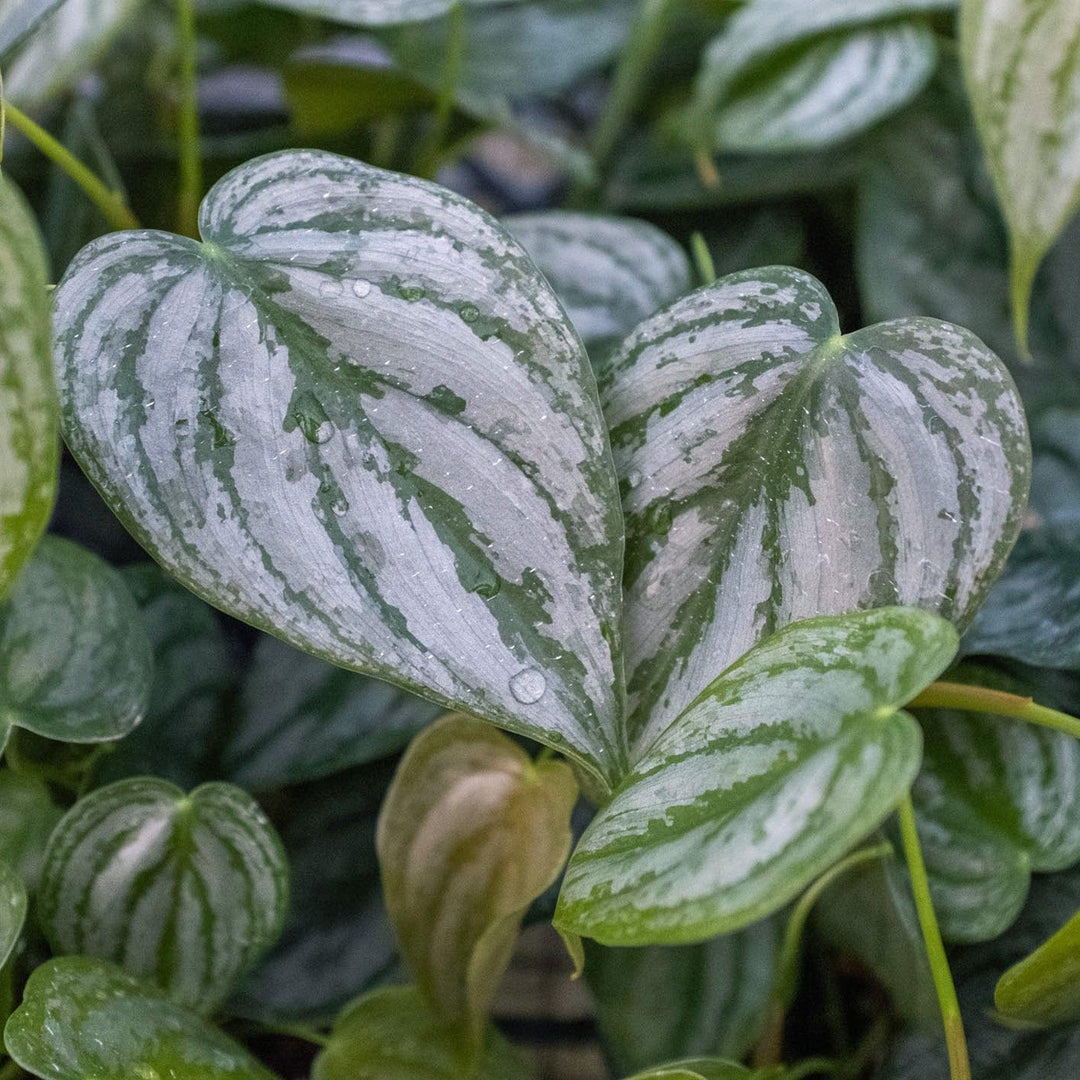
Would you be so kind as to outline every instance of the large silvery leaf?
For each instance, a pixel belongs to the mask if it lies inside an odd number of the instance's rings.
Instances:
[[[27,907],[26,889],[20,876],[12,866],[5,861],[0,860],[0,968],[4,965],[18,941],[26,915]]]
[[[89,956],[52,959],[33,972],[26,986],[23,1003],[8,1021],[4,1034],[6,1050],[18,1064],[42,1080],[148,1080],[162,1076],[174,1080],[276,1080],[246,1050],[201,1017],[181,1007],[113,965]]]
[[[954,6],[956,0],[818,0],[810,5],[799,0],[752,0],[739,10],[705,52],[690,116],[695,140],[717,150],[788,151],[826,145],[853,136],[908,102],[930,78],[937,58],[934,37],[921,15]]]
[[[590,348],[624,337],[640,322],[688,290],[691,284],[690,266],[685,251],[672,238],[651,224],[636,219],[561,211],[508,216],[504,221],[557,292],[581,337]]]
[[[435,19],[445,15],[453,9],[457,0],[271,0],[278,6],[323,17],[337,22],[358,25],[389,25]],[[492,3],[512,3],[516,0],[459,0],[464,6],[485,6]]]
[[[57,408],[52,380],[49,340],[49,306],[45,255],[33,216],[18,190],[8,180],[0,178],[0,595],[4,592],[29,555],[48,521],[54,498],[58,465]]]
[[[956,633],[946,621],[916,609],[886,608],[868,612],[807,620],[779,632],[731,666],[652,743],[582,837],[567,868],[555,918],[557,927],[613,945],[687,943],[741,928],[783,906],[882,821],[903,798],[918,769],[922,738],[914,718],[898,710],[945,668],[956,651]]]
[[[175,785],[149,777],[116,782],[83,798],[64,817],[49,840],[39,898],[39,919],[55,951],[93,955],[117,962],[133,974],[155,983],[181,1004],[210,1013],[232,989],[238,978],[278,937],[287,907],[288,872],[279,838],[255,802],[240,789],[221,783],[205,784],[187,795]]]
[[[437,186],[324,153],[297,150],[252,161],[218,182],[201,207],[202,244],[160,232],[112,234],[83,249],[58,288],[55,333],[68,444],[110,504],[156,559],[204,599],[339,665],[371,673],[565,750],[608,782],[620,769],[619,570],[622,533],[616,485],[587,357],[553,293],[518,244],[478,207]]]
[[[105,741],[122,737],[139,723],[148,704],[153,671],[149,645],[135,602],[119,573],[98,557],[68,541],[51,536],[43,540],[0,607],[0,746],[15,725],[52,739],[76,743]]]
[[[625,631],[633,732],[646,744],[686,708],[717,675],[762,637],[797,619],[895,603],[923,607],[964,626],[1002,566],[1019,529],[1029,483],[1030,451],[1024,413],[1011,379],[996,356],[968,331],[930,319],[896,320],[841,336],[834,306],[823,285],[802,271],[776,267],[730,275],[678,301],[636,329],[605,366],[600,379],[619,475],[624,485],[627,538]]]
[[[230,735],[219,760],[225,776],[246,788],[257,789],[315,779],[349,767],[374,761],[403,749],[413,735],[439,715],[439,707],[385,683],[334,667],[272,638],[263,638],[257,645],[235,703],[235,715],[229,719]]]
[[[1013,314],[1018,338],[1026,342],[1029,298],[1037,266],[1074,212],[1080,195],[1080,6],[1071,0],[962,0],[959,23],[960,53],[967,85],[990,171],[1009,227],[1011,245]]]
[[[138,8],[142,0],[64,0],[55,11],[37,25],[4,66],[4,93],[23,109],[40,106],[68,86],[91,67],[115,34]],[[14,27],[23,23],[25,0],[0,0],[0,39],[9,20]]]
[[[944,937],[956,941],[987,941],[1004,932],[1019,914],[1027,894],[1032,872],[1060,871],[1080,861],[1080,743],[1073,737],[1006,718],[944,709],[918,710],[925,741],[923,766],[912,793],[936,911]],[[1022,683],[988,669],[971,667],[958,669],[950,678],[1021,695],[1029,692]]]
[[[570,816],[579,790],[567,763],[547,759],[535,762],[513,740],[479,721],[450,715],[418,734],[403,758],[385,800],[378,822],[377,845],[386,905],[405,958],[433,1012],[475,1051],[482,1040],[488,1010],[507,965],[526,909],[556,880],[571,848]]]
[[[660,1061],[707,1053],[740,1058],[752,1050],[762,1030],[772,982],[779,927],[777,920],[763,920],[741,931],[694,945],[614,949],[590,944],[586,950],[585,976],[595,1002],[598,1026],[608,1054],[621,1072],[630,1073]]]

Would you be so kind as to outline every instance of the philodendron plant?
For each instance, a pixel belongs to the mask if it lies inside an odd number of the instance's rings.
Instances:
[[[550,922],[589,985],[612,1070],[635,1080],[797,1080],[817,1073],[857,1080],[880,1062],[894,1015],[945,1040],[944,1048],[905,1036],[886,1076],[1000,1069],[982,1035],[969,1056],[957,990],[995,980],[998,1017],[1030,1029],[1078,1019],[1080,886],[1080,722],[1052,707],[1071,697],[1044,669],[1075,669],[1075,612],[1043,619],[1028,594],[1068,575],[1058,551],[1076,540],[1048,490],[1078,465],[1069,422],[1040,413],[1032,427],[1060,473],[1032,454],[1024,359],[1045,334],[1036,271],[1076,206],[1077,4],[965,0],[956,51],[940,42],[951,0],[712,4],[487,3],[482,0],[283,0],[268,24],[307,35],[283,76],[307,130],[342,139],[359,116],[376,126],[361,145],[390,169],[329,149],[285,148],[228,163],[201,202],[195,10],[180,0],[175,33],[156,8],[130,32],[173,43],[179,60],[177,232],[141,228],[122,191],[107,135],[78,121],[60,143],[23,110],[46,106],[133,15],[130,2],[0,0],[0,62],[10,74],[6,118],[94,201],[103,218],[52,288],[36,207],[0,177],[0,1014],[5,1022],[0,1079],[63,1080],[524,1080],[532,1071],[492,1014],[523,923]],[[990,174],[973,179],[999,198],[1012,241],[989,275],[1009,362],[938,309],[845,328],[827,288],[806,269],[774,264],[717,275],[705,235],[685,249],[654,224],[601,210],[618,176],[617,155],[670,33],[673,71],[696,70],[637,143],[665,136],[693,154],[698,197],[725,198],[723,155],[819,152],[885,121],[923,91],[955,106],[964,78]],[[548,30],[568,42],[593,26],[589,48],[521,72],[538,95],[552,95],[618,53],[612,92],[585,154],[519,119],[480,45]],[[495,215],[428,175],[494,124],[547,151],[572,182],[571,207]],[[893,1003],[869,1017],[844,1006],[840,975],[829,969],[828,1039],[791,1034],[809,942],[853,954]],[[84,477],[152,561],[120,570],[82,544],[45,532],[56,497],[59,431],[70,453],[62,483],[94,507]],[[859,237],[868,308],[888,305],[892,268],[879,240],[921,189],[869,168]],[[926,133],[920,103],[879,136],[881,161]],[[943,128],[937,142],[974,171],[960,136]],[[331,38],[321,18],[369,30],[370,37]],[[93,151],[108,182],[77,160],[68,143]],[[327,69],[343,78],[340,113],[327,95]],[[1037,52],[1053,46],[1059,61],[1049,80]],[[954,980],[944,942],[964,944]],[[217,22],[219,51],[241,50]],[[446,53],[437,80],[420,61]],[[72,239],[52,227],[51,254]]]

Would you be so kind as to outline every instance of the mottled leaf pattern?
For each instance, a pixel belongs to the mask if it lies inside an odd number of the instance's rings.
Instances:
[[[678,301],[635,330],[603,369],[602,392],[623,490],[627,532],[625,624],[632,734],[645,744],[670,723],[725,668],[765,635],[799,618],[899,603],[930,609],[963,627],[1002,566],[1019,529],[1029,481],[1030,451],[1024,413],[1011,379],[998,359],[974,335],[948,324],[919,318],[891,321],[841,337],[833,304],[822,285],[802,271],[778,267],[733,274]]]
[[[114,965],[92,957],[70,956],[47,961],[32,974],[26,986],[23,1003],[8,1021],[4,1034],[6,1050],[20,1066],[44,1080],[136,1080],[275,1080],[275,1075],[258,1063],[246,1050],[201,1017],[181,1007]]]
[[[49,842],[39,900],[39,919],[55,951],[93,955],[117,962],[133,974],[152,981],[180,1003],[201,1012],[212,1012],[232,989],[240,975],[277,939],[287,908],[288,870],[279,838],[255,802],[240,789],[221,783],[205,784],[187,795],[170,783],[149,777],[116,782],[81,799],[58,825]]]
[[[134,600],[118,572],[96,556],[65,539],[46,537],[0,607],[0,745],[5,741],[11,726],[19,726],[49,738],[76,743],[105,741],[122,737],[139,723],[148,704],[153,673],[150,647]]]
[[[960,50],[967,85],[990,171],[1009,227],[1012,252],[1012,298],[1017,337],[1026,342],[1029,297],[1038,265],[1073,213],[1080,196],[1080,7],[1073,0],[962,0],[959,20]]]
[[[556,880],[571,847],[570,815],[577,797],[577,784],[567,763],[552,760],[535,762],[510,738],[477,721],[451,715],[420,733],[404,756],[383,805],[378,824],[377,845],[386,904],[404,956],[420,988],[437,1015],[463,1036],[479,1039],[487,1021],[487,1011],[508,962],[524,914],[530,903]]]
[[[622,534],[616,486],[587,357],[553,293],[518,244],[484,212],[443,188],[325,153],[294,150],[251,161],[222,179],[202,204],[202,244],[163,233],[112,234],[84,248],[59,286],[55,334],[68,444],[116,512],[159,561],[204,599],[338,664],[380,676],[564,750],[608,782],[622,767],[618,580]]]
[[[455,0],[271,0],[278,6],[323,17],[341,23],[376,26],[430,20],[446,15],[454,5]],[[515,2],[515,0],[461,0],[465,4],[471,6],[482,6],[497,2]]]
[[[49,341],[49,307],[45,256],[34,218],[20,193],[9,180],[0,177],[0,596],[4,593],[29,555],[48,521],[54,498],[59,457],[56,401],[52,381]]]
[[[956,651],[956,632],[942,618],[914,609],[887,608],[855,614],[806,620],[774,635],[728,669],[653,742],[583,836],[567,868],[555,918],[557,927],[613,945],[690,942],[740,928],[783,906],[885,818],[906,793],[918,769],[922,739],[914,718],[898,710],[943,671]]]
[[[503,220],[554,288],[581,337],[590,348],[624,337],[640,322],[688,290],[692,280],[686,252],[672,238],[651,224],[635,219],[562,211],[514,215]]]

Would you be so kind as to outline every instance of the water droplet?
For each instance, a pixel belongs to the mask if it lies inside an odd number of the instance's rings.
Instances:
[[[364,279],[355,279],[352,284],[352,292],[358,298],[364,298],[370,294],[372,286],[370,282]]]
[[[467,582],[466,587],[469,592],[474,593],[485,599],[491,599],[499,594],[501,586],[501,580],[491,567],[486,565],[478,567],[472,582]]]
[[[323,297],[330,298],[336,297],[341,295],[343,291],[343,286],[338,281],[323,281],[320,286],[320,293]]]
[[[546,690],[546,679],[540,671],[534,668],[529,668],[520,672],[511,678],[509,685],[514,698],[522,704],[532,704],[540,700]]]
[[[283,427],[286,432],[291,432],[299,428],[309,442],[320,444],[327,442],[333,436],[334,428],[321,404],[310,391],[304,391],[294,396],[284,421]]]
[[[627,478],[627,482],[631,490],[638,488],[643,481],[643,476],[641,472],[637,471],[632,471]]]
[[[646,524],[649,531],[657,536],[665,536],[670,532],[672,524],[672,511],[670,503],[666,500],[654,503],[650,506],[646,514]]]
[[[459,309],[459,314],[463,321],[470,324],[475,323],[480,316],[480,312],[477,306],[471,303],[464,303]]]
[[[325,444],[333,436],[334,430],[333,424],[328,420],[320,423],[311,436],[306,430],[304,435],[317,444]]]
[[[415,286],[408,286],[399,289],[399,294],[402,299],[408,302],[415,302],[423,299],[426,295],[425,289]]]

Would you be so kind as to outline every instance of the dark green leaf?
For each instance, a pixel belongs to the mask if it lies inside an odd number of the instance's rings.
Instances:
[[[8,864],[17,871],[28,889],[34,890],[40,877],[46,845],[52,830],[62,815],[60,809],[54,804],[47,786],[43,781],[13,773],[7,768],[0,771],[0,862]]]
[[[27,898],[26,889],[19,874],[8,862],[0,860],[0,969],[5,965],[20,936],[27,911]]]
[[[995,1006],[1009,1020],[1038,1025],[1053,1025],[1080,1020],[1080,912],[1037,949],[1003,974],[995,989]]]

